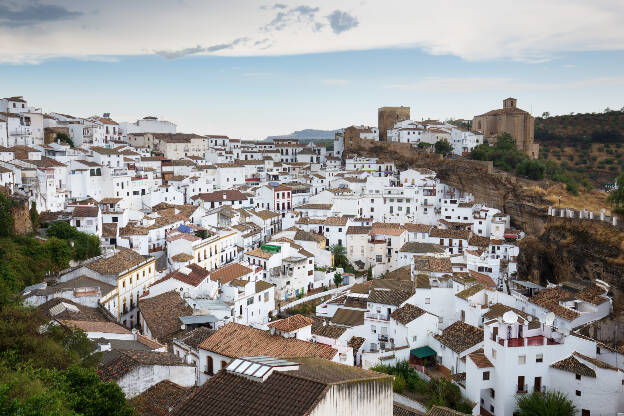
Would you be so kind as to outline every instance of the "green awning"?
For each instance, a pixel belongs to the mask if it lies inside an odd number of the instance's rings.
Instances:
[[[436,354],[436,352],[431,348],[427,346],[423,347],[422,347],[410,350],[410,354],[418,358],[424,358],[437,355]]]

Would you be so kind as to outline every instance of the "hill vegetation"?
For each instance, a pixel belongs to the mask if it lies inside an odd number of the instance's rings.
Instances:
[[[101,355],[94,353],[95,347],[82,331],[73,331],[60,326],[49,325],[49,319],[39,310],[21,306],[19,294],[26,286],[41,282],[45,276],[68,267],[71,259],[86,258],[100,253],[99,243],[67,224],[53,226],[50,231],[55,235],[46,239],[13,234],[13,219],[11,215],[12,199],[0,193],[0,416],[19,415],[28,416],[42,415],[95,416],[100,415],[133,416],[133,409],[128,405],[121,389],[114,383],[102,383],[95,370]],[[37,217],[31,211],[31,219],[36,223]]]
[[[608,183],[612,183],[615,177],[624,171],[624,111],[615,111],[608,109],[603,113],[574,114],[550,117],[547,112],[541,117],[536,118],[535,125],[535,141],[540,143],[540,159],[552,161],[567,170],[575,172],[588,178],[596,186],[603,186]]]

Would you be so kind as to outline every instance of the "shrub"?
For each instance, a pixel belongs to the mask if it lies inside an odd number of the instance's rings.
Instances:
[[[394,392],[398,393],[402,393],[405,391],[407,384],[405,379],[403,375],[402,374],[398,374],[397,376],[396,374],[393,384],[393,388]]]

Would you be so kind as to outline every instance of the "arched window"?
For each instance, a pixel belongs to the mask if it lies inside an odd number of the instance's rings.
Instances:
[[[214,374],[213,363],[213,359],[211,356],[207,356],[207,360],[206,369],[205,373],[212,376]]]
[[[223,370],[228,366],[228,362],[224,360],[222,360],[221,363],[221,369]]]

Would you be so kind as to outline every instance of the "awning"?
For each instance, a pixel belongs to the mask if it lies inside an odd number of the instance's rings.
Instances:
[[[427,346],[423,347],[422,347],[410,350],[410,354],[418,358],[424,358],[437,355],[436,354],[436,352],[431,348]]]

